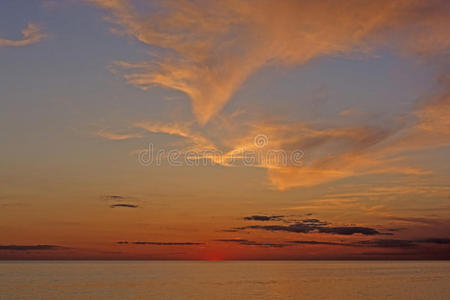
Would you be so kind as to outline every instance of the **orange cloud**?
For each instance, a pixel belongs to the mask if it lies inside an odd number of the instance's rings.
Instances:
[[[159,122],[142,122],[134,124],[135,127],[143,129],[149,132],[156,133],[161,133],[178,136],[183,138],[190,144],[190,148],[183,148],[183,151],[194,150],[199,152],[205,150],[215,150],[216,146],[213,142],[206,138],[199,132],[192,129],[192,124],[190,123],[183,124],[173,123],[168,124]]]
[[[197,159],[208,159],[217,164],[225,166],[249,166],[267,169],[269,184],[280,190],[296,187],[313,186],[348,177],[372,174],[392,174],[425,175],[431,172],[414,167],[406,160],[407,152],[419,149],[440,147],[450,145],[450,136],[448,124],[449,101],[448,92],[445,93],[428,101],[424,106],[409,115],[416,119],[415,123],[400,122],[391,129],[361,126],[334,128],[321,128],[315,125],[302,122],[287,123],[270,121],[247,121],[235,118],[235,113],[228,116],[221,115],[205,127],[200,127],[194,122],[177,123],[147,122],[134,123],[133,127],[154,133],[163,133],[182,137],[178,148],[181,155],[194,151]],[[137,136],[136,134],[106,135],[103,130],[99,135],[112,139],[124,139]],[[300,161],[293,161],[290,154],[297,151]],[[261,141],[256,140],[263,137]]]
[[[390,174],[398,174],[421,175],[429,174],[430,170],[423,170],[406,165],[402,163],[408,152],[423,149],[431,149],[450,145],[450,90],[447,86],[444,93],[428,101],[419,109],[412,114],[418,118],[415,123],[399,128],[388,130],[356,128],[351,130],[335,129],[318,131],[323,139],[317,139],[317,134],[310,137],[308,142],[304,139],[301,147],[305,152],[307,157],[311,158],[310,163],[301,167],[271,168],[268,172],[270,182],[280,189],[302,186],[311,186],[339,179],[360,175],[385,173]],[[290,134],[291,140],[296,134]],[[333,149],[338,149],[338,152],[333,152]]]
[[[41,41],[43,39],[48,37],[48,35],[42,32],[39,26],[35,24],[31,23],[29,23],[26,28],[25,28],[21,31],[23,36],[23,39],[19,40],[12,40],[0,38],[0,47],[14,47],[25,46],[37,43]]]
[[[141,134],[137,133],[121,133],[109,131],[102,129],[95,132],[95,135],[105,139],[117,141],[121,140],[125,140],[135,138],[141,138],[142,136]]]
[[[139,11],[131,0],[89,0],[94,4],[110,12],[107,20],[117,25],[113,32],[127,34],[145,44],[164,49],[151,55],[148,61],[134,63],[119,61],[114,65],[123,71],[128,82],[144,89],[159,85],[182,91],[190,97],[199,124],[204,124],[221,109],[243,82],[254,72],[263,66],[276,64],[287,66],[298,65],[318,56],[345,54],[356,52],[368,53],[377,45],[391,44],[402,51],[429,56],[447,54],[450,43],[450,6],[448,1],[421,1],[417,0],[360,2],[355,0],[319,2],[260,0],[257,6],[249,1],[157,1],[147,5],[140,4]],[[449,90],[447,85],[446,93],[428,102],[414,113],[416,122],[387,129],[358,126],[350,128],[318,128],[307,123],[247,122],[231,125],[226,116],[218,118],[208,126],[220,126],[221,136],[209,137],[205,128],[197,128],[195,123],[169,124],[154,122],[140,123],[134,125],[147,131],[178,135],[191,144],[182,151],[223,150],[221,157],[206,157],[222,165],[233,166],[232,159],[243,159],[243,151],[259,151],[266,155],[271,150],[293,151],[300,150],[305,154],[303,166],[267,160],[258,161],[249,165],[267,169],[270,184],[279,189],[315,185],[353,176],[384,173],[423,175],[429,172],[405,164],[400,153],[418,149],[449,145]],[[254,137],[262,134],[268,138],[268,147],[260,147],[254,143]],[[344,115],[353,112],[345,110]]]
[[[183,137],[184,146],[179,149],[181,154],[194,151],[197,159],[204,158],[209,159],[213,162],[225,166],[247,166],[267,169],[270,184],[278,189],[285,189],[302,186],[312,186],[331,181],[358,175],[384,173],[421,175],[428,172],[404,165],[400,159],[387,158],[389,153],[384,150],[390,145],[389,141],[398,130],[385,130],[363,127],[345,128],[317,129],[306,123],[245,123],[237,128],[226,128],[232,131],[221,137],[216,137],[214,141],[204,133],[202,128],[196,128],[193,123],[178,124],[174,123],[166,124],[157,122],[135,123],[136,127],[155,133],[164,133]],[[292,157],[292,153],[297,153],[296,160]],[[215,126],[222,126],[227,123],[221,123]],[[258,141],[258,137],[265,140]],[[215,151],[213,156],[211,150]]]
[[[110,12],[107,20],[117,25],[113,32],[128,34],[145,44],[164,49],[151,56],[148,61],[136,63],[117,62],[116,67],[124,71],[126,81],[143,89],[158,85],[182,91],[190,97],[194,113],[200,123],[204,124],[223,107],[240,85],[254,72],[263,66],[276,64],[288,66],[301,64],[313,58],[324,55],[337,55],[354,52],[369,52],[370,48],[381,43],[396,45],[405,50],[423,54],[432,54],[446,52],[450,43],[449,1],[426,1],[410,0],[396,1],[384,0],[365,2],[355,0],[339,1],[279,1],[261,0],[256,4],[252,1],[233,0],[223,1],[190,1],[184,0],[156,1],[146,5],[140,3],[139,9],[129,0],[88,0],[94,4]]]
[[[398,153],[423,149],[441,147],[450,145],[450,81],[447,79],[445,90],[442,94],[430,99],[419,109],[414,112],[414,114],[417,119],[416,123],[400,132],[399,133],[399,137],[383,150],[390,153]]]

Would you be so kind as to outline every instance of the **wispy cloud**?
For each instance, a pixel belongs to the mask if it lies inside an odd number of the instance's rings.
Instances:
[[[197,130],[192,126],[195,125],[191,122],[185,123],[179,123],[175,122],[171,123],[153,122],[137,122],[134,126],[152,133],[162,133],[170,135],[178,136],[185,139],[185,142],[189,145],[183,149],[186,151],[193,150],[199,151],[206,150],[216,150],[217,148],[215,144],[211,140],[204,136]]]
[[[110,208],[124,207],[125,208],[138,208],[139,206],[134,204],[120,203],[116,204],[114,204],[110,205]]]
[[[23,38],[18,40],[13,40],[2,38],[0,38],[0,47],[15,47],[26,46],[30,45],[35,44],[48,37],[48,35],[42,32],[41,27],[36,24],[32,23],[28,23],[27,27],[21,30]]]
[[[302,240],[298,240],[300,241],[289,241],[289,243],[291,243],[299,245],[315,245],[340,246],[354,246],[353,244],[341,243],[334,242],[320,241]]]
[[[309,233],[314,232],[331,234],[344,235],[362,234],[365,235],[375,235],[382,234],[375,229],[368,227],[347,226],[335,227],[327,227],[317,226],[309,224],[299,223],[294,224],[285,226],[281,225],[254,225],[242,227],[238,228],[242,230],[251,229],[257,229],[269,231],[282,231],[296,233]]]
[[[135,133],[117,132],[109,131],[105,129],[101,129],[96,132],[95,133],[96,136],[109,140],[118,141],[131,139],[136,138],[140,138],[143,136],[139,133]]]
[[[103,197],[102,195],[102,199],[109,200],[124,200],[129,198],[124,196],[118,195],[104,195]]]
[[[429,171],[409,166],[397,158],[392,158],[391,144],[403,137],[396,137],[396,133],[402,128],[400,124],[396,127],[390,129],[361,126],[338,128],[317,128],[311,124],[300,122],[289,123],[244,121],[239,128],[223,128],[224,123],[220,123],[222,130],[227,130],[228,134],[214,139],[207,136],[198,128],[191,123],[171,123],[167,124],[156,122],[139,123],[135,125],[152,133],[162,133],[179,136],[184,139],[184,145],[179,149],[181,154],[194,150],[197,158],[209,159],[213,163],[231,167],[240,166],[240,162],[245,159],[245,153],[258,153],[263,159],[259,160],[255,159],[248,165],[267,169],[269,180],[272,186],[278,189],[284,189],[302,186],[312,186],[331,181],[358,175],[377,174],[396,174],[419,175],[427,174]],[[267,138],[267,145],[263,147],[255,143],[255,137],[262,135]],[[291,156],[294,153],[302,155],[300,159],[301,164],[293,163]],[[432,148],[434,143],[427,146]]]
[[[164,246],[193,246],[202,245],[205,243],[193,242],[163,242],[143,241],[138,241],[132,242],[124,241],[120,241],[116,243],[118,244],[125,245],[131,244],[132,245],[145,245]]]
[[[281,248],[289,246],[293,246],[291,244],[283,243],[273,243],[259,242],[243,239],[217,239],[216,242],[232,243],[241,245],[250,246],[268,247],[277,248]]]
[[[320,245],[333,246],[356,247],[365,247],[388,248],[395,248],[408,249],[415,248],[419,247],[419,244],[429,244],[446,245],[450,244],[450,239],[444,238],[428,238],[426,239],[413,240],[391,239],[378,239],[357,241],[349,243],[341,242],[315,241],[308,240],[290,241],[286,243],[293,243],[299,245]]]
[[[371,247],[390,248],[414,248],[418,246],[413,242],[415,241],[408,240],[388,239],[374,239],[376,240],[360,241],[355,244]]]
[[[0,245],[0,250],[22,251],[30,251],[49,250],[57,250],[65,248],[65,247],[58,246],[54,245],[42,245],[38,244],[40,245]]]
[[[419,240],[416,242],[422,243],[426,243],[439,244],[446,245],[450,244],[450,238],[427,238],[425,239]]]
[[[386,219],[393,220],[391,221],[396,221],[410,223],[414,223],[430,225],[440,224],[442,221],[442,219],[436,218],[416,217],[406,217],[390,216],[386,216]]]
[[[105,195],[101,196],[101,199],[106,200],[109,202],[114,202],[108,206],[111,208],[137,208],[140,206],[137,204],[131,202],[135,202],[138,200],[137,199],[133,197],[120,195],[114,194],[108,194],[110,195]]]
[[[352,235],[356,234],[369,235],[392,235],[392,233],[384,233],[380,232],[374,228],[369,227],[357,226],[331,226],[331,223],[323,221],[316,219],[309,219],[297,220],[292,224],[286,225],[271,224],[269,225],[252,225],[233,228],[231,229],[236,231],[234,232],[252,229],[262,230],[276,232],[280,231],[282,232],[301,233],[305,234],[310,233],[317,233],[339,235]],[[269,220],[256,220],[259,221],[286,221],[281,217]]]
[[[450,43],[449,3],[443,0],[423,1],[407,0],[399,2],[384,0],[363,4],[353,0],[330,2],[269,1],[261,0],[257,6],[248,1],[187,1],[183,0],[157,1],[146,4],[123,0],[88,0],[93,4],[107,11],[107,20],[114,24],[114,32],[131,36],[157,52],[150,55],[148,60],[136,63],[118,61],[115,66],[123,71],[128,82],[144,89],[159,85],[183,91],[190,97],[198,123],[203,124],[216,115],[239,87],[253,72],[266,65],[294,66],[323,55],[350,55],[356,52],[370,55],[374,47],[389,45],[400,51],[417,54],[421,57],[446,56]],[[268,182],[272,187],[282,190],[298,187],[308,187],[355,176],[379,174],[428,175],[431,171],[405,162],[405,153],[418,149],[433,148],[449,145],[450,136],[447,112],[450,104],[448,74],[442,76],[444,91],[437,95],[433,95],[410,115],[400,116],[388,126],[351,126],[335,128],[305,122],[253,121],[230,122],[221,115],[208,125],[225,133],[220,137],[211,137],[194,122],[138,122],[132,126],[154,133],[164,133],[182,137],[185,142],[184,151],[222,150],[222,156],[206,155],[202,157],[224,166],[235,166],[229,158],[237,159],[243,150],[268,152],[272,150],[301,150],[304,154],[304,165],[280,164],[273,161],[264,161],[251,165],[267,169]],[[141,133],[99,131],[97,135],[114,140],[122,140],[141,136]],[[259,148],[252,141],[258,133],[269,137],[269,147]],[[355,112],[347,109],[343,115]]]
[[[443,0],[425,1],[408,0],[397,2],[382,0],[368,3],[350,0],[325,2],[281,1],[262,0],[256,5],[251,1],[188,1],[184,0],[156,1],[139,7],[128,0],[88,0],[109,12],[107,20],[116,25],[114,32],[128,35],[147,45],[155,46],[162,50],[153,55],[146,61],[135,63],[121,61],[116,63],[116,67],[124,71],[126,80],[130,83],[144,89],[159,85],[182,91],[190,97],[195,115],[200,123],[205,123],[223,107],[233,94],[250,75],[265,65],[298,65],[318,56],[329,55],[346,55],[356,52],[369,54],[373,46],[390,44],[410,52],[428,55],[448,51],[449,37],[448,2]]]
[[[244,217],[244,220],[262,221],[276,221],[283,220],[281,219],[285,216],[279,215],[268,216],[262,215],[254,215],[252,216]]]

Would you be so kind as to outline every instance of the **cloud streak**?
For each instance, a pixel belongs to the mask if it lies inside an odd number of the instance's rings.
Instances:
[[[286,243],[291,243],[299,245],[322,245],[333,246],[356,247],[366,247],[387,248],[391,248],[410,249],[419,247],[420,244],[425,244],[446,245],[450,244],[450,239],[444,238],[427,238],[425,239],[412,240],[394,239],[380,239],[366,240],[358,241],[350,243],[344,243],[321,241],[308,241],[310,240],[289,241]]]
[[[329,227],[317,226],[313,224],[296,223],[291,225],[283,226],[285,225],[255,225],[240,227],[240,230],[252,229],[256,229],[268,231],[282,231],[296,233],[310,233],[314,232],[321,233],[341,235],[351,235],[355,234],[370,235],[377,235],[382,234],[375,229],[367,227],[348,226],[336,227]]]
[[[217,239],[216,242],[231,243],[240,244],[238,245],[253,246],[268,247],[275,248],[281,248],[289,246],[293,246],[292,245],[284,243],[264,243],[243,239]]]
[[[110,208],[124,207],[125,208],[138,208],[139,206],[134,204],[120,203],[118,204],[114,204],[110,205]]]
[[[0,250],[20,251],[31,251],[50,250],[56,250],[63,249],[64,247],[53,245],[0,245]]]
[[[143,89],[159,85],[182,91],[188,95],[199,123],[204,124],[220,111],[233,94],[250,75],[262,67],[271,65],[296,66],[320,56],[339,55],[350,55],[356,52],[370,55],[375,47],[389,45],[403,52],[416,54],[421,57],[446,56],[450,43],[450,3],[441,0],[424,1],[406,0],[393,2],[385,0],[368,3],[350,0],[325,2],[281,1],[261,0],[256,7],[249,1],[156,1],[146,5],[124,0],[88,0],[93,4],[107,12],[107,20],[114,25],[113,31],[135,38],[153,51],[146,61],[135,63],[121,61],[116,63],[117,68],[123,70],[126,81]],[[223,137],[210,137],[193,122],[178,123],[140,122],[133,126],[154,133],[163,133],[182,137],[186,143],[185,151],[224,150],[220,156],[201,156],[223,166],[235,166],[229,158],[239,158],[243,150],[268,152],[275,149],[286,151],[301,150],[305,155],[305,165],[283,164],[267,160],[251,165],[266,169],[269,185],[280,190],[298,187],[308,187],[355,176],[379,174],[422,175],[430,174],[430,170],[414,167],[403,159],[405,153],[419,149],[448,146],[450,139],[448,112],[450,108],[449,78],[446,73],[442,78],[445,92],[433,96],[409,116],[398,116],[393,126],[357,126],[333,128],[302,122],[285,123],[265,120],[257,122],[241,122],[233,127],[223,115],[208,125],[220,127]],[[122,140],[140,136],[139,133],[114,133],[103,131],[99,135],[112,140]],[[259,148],[253,144],[253,138],[260,133],[269,137],[269,147]]]
[[[163,242],[143,241],[138,241],[132,242],[124,241],[120,241],[116,243],[122,245],[144,245],[163,246],[195,246],[202,245],[205,243],[195,242]]]
[[[115,141],[119,141],[131,139],[136,138],[141,138],[142,136],[141,134],[137,133],[125,133],[115,132],[109,131],[105,129],[102,129],[95,132],[95,135],[104,139]]]
[[[353,53],[369,53],[373,47],[382,44],[395,45],[403,50],[424,55],[444,53],[448,50],[450,21],[448,20],[449,4],[444,0],[420,1],[411,0],[395,1],[382,0],[373,2],[348,1],[307,2],[294,0],[280,1],[260,0],[256,6],[252,1],[188,1],[184,0],[156,1],[146,5],[141,3],[138,8],[131,0],[88,0],[108,12],[107,20],[115,25],[114,32],[128,35],[149,46],[154,52],[147,61],[135,63],[120,61],[115,64],[117,69],[123,70],[126,81],[143,89],[158,85],[184,92],[191,100],[194,113],[200,123],[204,124],[222,108],[246,79],[257,70],[268,65],[295,66],[323,55],[345,55]]]
[[[358,226],[329,226],[330,223],[315,219],[305,219],[294,221],[295,223],[287,225],[280,225],[276,224],[266,225],[254,225],[232,228],[235,232],[244,230],[253,229],[276,232],[278,231],[296,233],[316,233],[340,235],[352,235],[356,234],[369,235],[391,235],[391,233],[381,233],[374,228]],[[257,216],[257,219],[250,217],[250,220],[263,221],[279,221],[290,222],[289,220],[285,220],[282,216],[276,216],[276,218],[265,216]],[[244,220],[248,220],[245,217]]]
[[[101,199],[108,200],[124,200],[129,198],[127,197],[126,197],[119,195],[105,195],[101,197],[103,198]]]
[[[244,220],[253,221],[278,221],[282,220],[284,216],[280,215],[267,216],[263,215],[254,215],[252,216],[244,217]]]
[[[48,35],[42,32],[41,28],[37,25],[33,23],[28,23],[27,27],[21,30],[21,31],[23,38],[19,40],[13,40],[2,38],[0,38],[0,48],[3,47],[17,47],[26,46],[30,45],[35,44],[48,37]]]
[[[432,142],[419,138],[431,135],[423,134],[413,140],[407,136],[415,135],[416,127],[420,126],[420,120],[412,127],[407,127],[403,124],[398,124],[392,128],[378,128],[363,126],[358,126],[343,128],[316,128],[311,124],[300,122],[283,123],[279,122],[242,122],[238,128],[231,128],[224,126],[223,130],[229,134],[213,139],[202,132],[191,123],[180,124],[176,123],[142,122],[134,125],[153,133],[162,133],[182,137],[184,145],[180,150],[180,154],[185,154],[194,150],[196,159],[207,159],[216,164],[229,167],[240,166],[246,156],[252,158],[248,153],[259,154],[263,159],[255,159],[246,165],[267,169],[268,178],[271,185],[276,188],[282,190],[294,187],[302,187],[313,186],[328,182],[353,176],[373,174],[391,174],[424,175],[429,171],[409,166],[391,155],[398,153],[401,146],[403,152],[410,150],[421,141],[421,147],[433,148],[441,146],[449,142],[445,135],[441,134]],[[262,134],[268,137],[268,145],[264,147],[258,147],[254,142],[254,137]],[[293,152],[302,155],[299,162],[294,163],[291,156]]]

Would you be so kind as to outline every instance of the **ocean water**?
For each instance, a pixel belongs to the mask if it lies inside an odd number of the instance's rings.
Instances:
[[[0,262],[0,299],[166,299],[330,299],[450,299],[450,261],[222,261],[218,262],[196,261],[56,261],[47,262],[36,261],[32,262]]]

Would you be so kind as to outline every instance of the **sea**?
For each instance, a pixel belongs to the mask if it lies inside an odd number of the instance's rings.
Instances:
[[[450,261],[2,261],[0,265],[0,299],[175,299],[366,299],[450,299]]]

